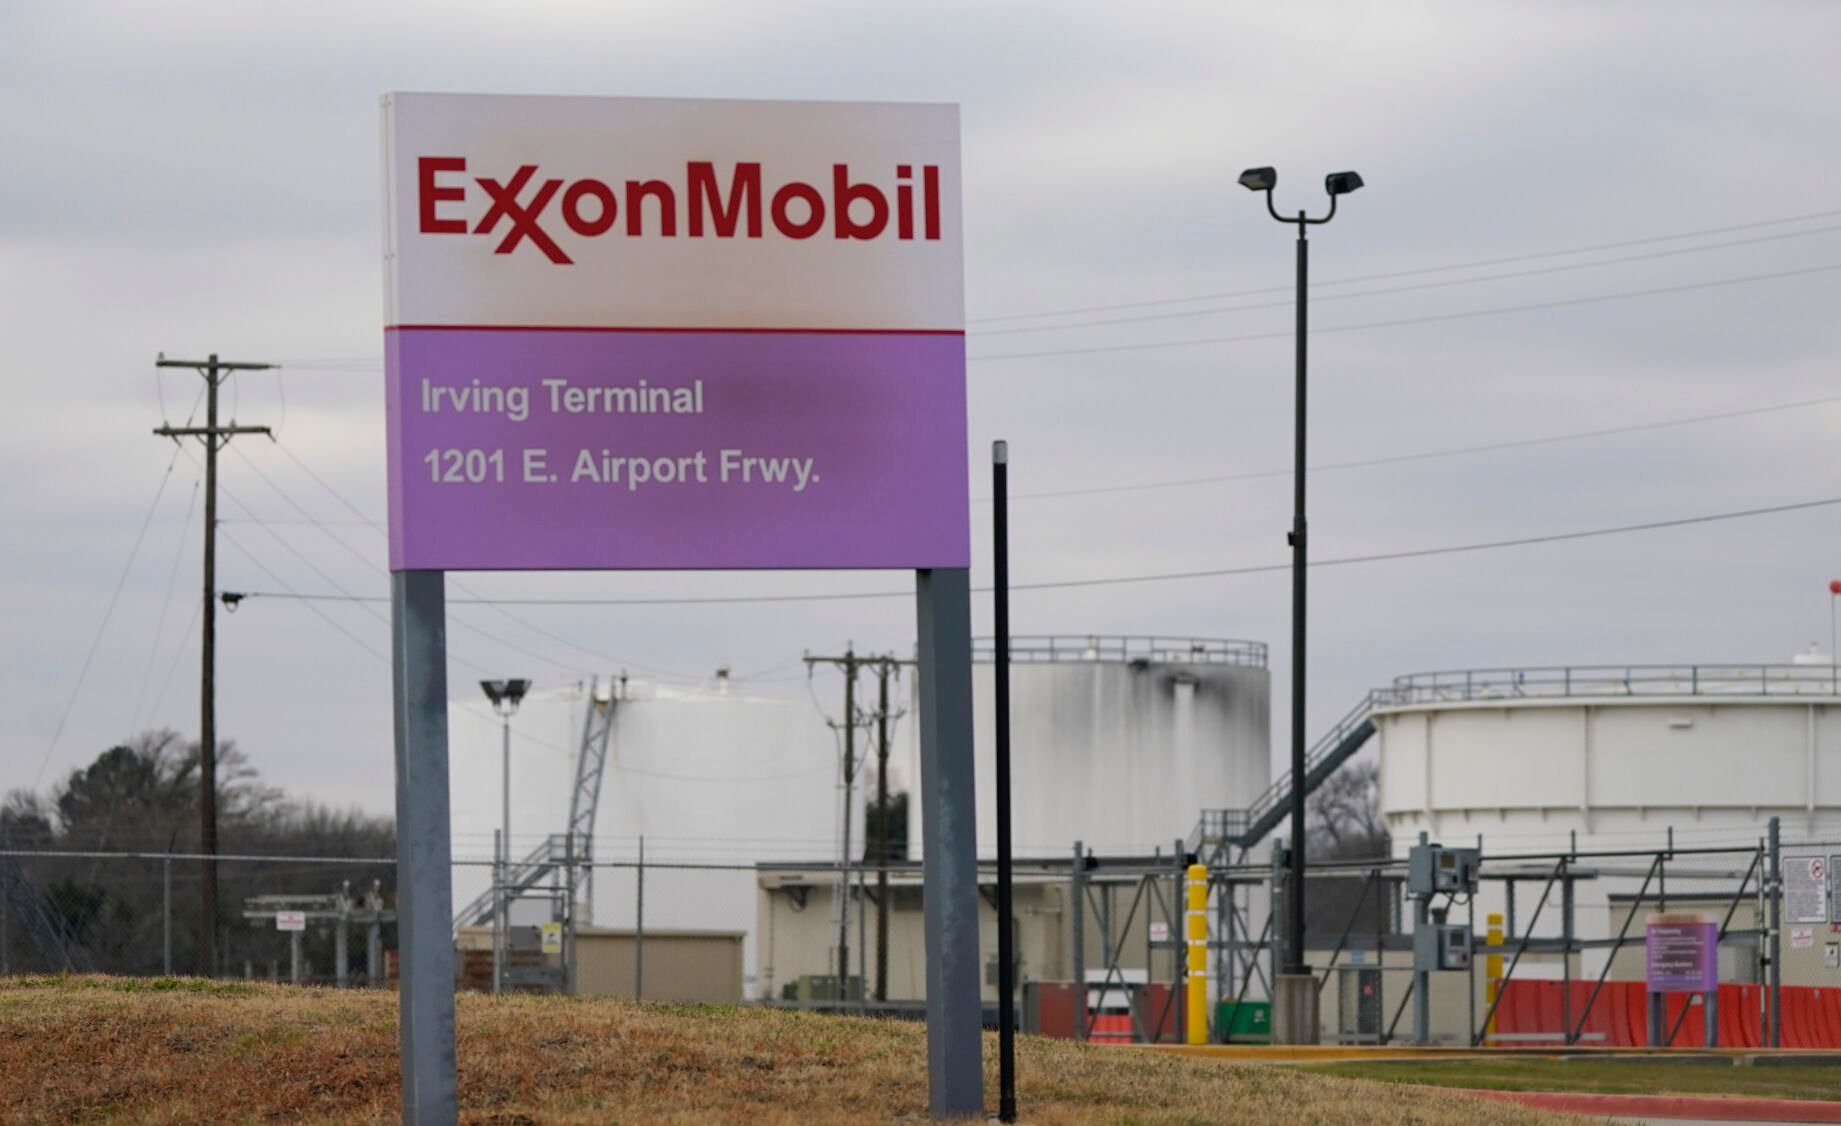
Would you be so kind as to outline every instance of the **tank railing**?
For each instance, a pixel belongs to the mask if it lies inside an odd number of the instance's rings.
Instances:
[[[1635,697],[1734,697],[1834,695],[1841,689],[1841,671],[1834,665],[1767,664],[1677,665],[1658,664],[1479,669],[1420,673],[1401,676],[1380,693],[1387,697],[1383,705],[1592,696]]]
[[[1262,642],[1225,639],[1106,635],[1011,635],[1009,656],[1014,663],[1065,663],[1098,662],[1121,663],[1140,659],[1161,664],[1221,665],[1263,668],[1267,665],[1267,646]],[[979,637],[973,640],[973,660],[987,662],[995,658],[995,638]]]

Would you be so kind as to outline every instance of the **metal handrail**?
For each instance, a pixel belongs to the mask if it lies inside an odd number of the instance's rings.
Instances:
[[[1593,697],[1771,697],[1841,694],[1841,669],[1834,665],[1796,664],[1633,664],[1451,670],[1416,673],[1397,677],[1390,688],[1381,690],[1390,705],[1540,698]]]
[[[1392,699],[1390,690],[1382,689],[1370,692],[1309,749],[1306,755],[1307,772],[1335,750],[1349,734],[1368,721],[1374,709]],[[1248,807],[1248,821],[1256,820],[1271,807],[1290,794],[1291,777],[1286,773],[1279,778]]]
[[[1110,635],[1011,635],[1009,657],[1014,663],[1120,663],[1141,660],[1164,664],[1219,665],[1265,668],[1268,649],[1264,642],[1229,639]],[[973,659],[982,662],[995,660],[995,637],[976,637],[973,642]]]

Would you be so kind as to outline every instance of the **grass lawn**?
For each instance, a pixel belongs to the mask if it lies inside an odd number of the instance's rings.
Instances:
[[[398,1113],[397,1011],[395,994],[178,979],[0,977],[0,1104],[8,1121],[232,1122],[282,1118],[292,1121],[397,1121]],[[459,1088],[463,1121],[504,1123],[733,1121],[753,1126],[926,1119],[925,1029],[917,1025],[754,1008],[642,1004],[618,1000],[464,994],[458,999]],[[1263,1066],[1236,1066],[1155,1053],[1026,1037],[1019,1040],[1020,1095],[1025,1123],[1133,1122],[1441,1123],[1578,1121],[1505,1106],[1480,1107],[1467,1097]],[[995,1050],[987,1041],[987,1106],[995,1108]]]
[[[1742,1095],[1751,1097],[1823,1100],[1841,1100],[1841,1066],[1734,1066],[1722,1064],[1540,1058],[1339,1062],[1305,1066],[1299,1070],[1321,1075],[1379,1080],[1384,1082],[1508,1090],[1633,1094]]]

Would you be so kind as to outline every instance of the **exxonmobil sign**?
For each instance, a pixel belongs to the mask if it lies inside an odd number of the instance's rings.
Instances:
[[[881,238],[939,240],[942,231],[940,169],[935,164],[896,164],[879,179],[858,175],[848,163],[834,163],[825,183],[768,178],[760,161],[736,161],[720,170],[714,161],[687,161],[676,176],[625,179],[545,177],[539,164],[527,163],[504,175],[479,175],[467,157],[423,155],[416,158],[417,231],[430,235],[477,235],[495,239],[494,253],[507,255],[525,246],[560,265],[575,262],[555,236],[564,230],[582,238],[759,238],[869,240]],[[466,215],[468,196],[476,191],[489,202],[483,214],[470,222]]]
[[[970,556],[958,115],[953,105],[397,94],[384,99],[385,331],[391,566],[398,570],[550,569],[965,568]]]

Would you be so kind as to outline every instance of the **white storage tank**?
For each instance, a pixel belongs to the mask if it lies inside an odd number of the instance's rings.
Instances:
[[[720,675],[700,689],[672,688],[635,680],[614,688],[613,721],[595,831],[605,857],[629,857],[639,836],[647,836],[654,857],[692,855],[749,862],[762,855],[825,859],[835,852],[838,759],[835,738],[811,700],[746,695]],[[548,835],[565,830],[583,729],[586,685],[531,692],[512,720],[512,853],[523,855]],[[455,859],[490,858],[493,832],[501,822],[501,722],[482,695],[449,703],[450,759]]]
[[[1775,665],[1658,665],[1466,670],[1401,676],[1385,691],[1375,718],[1379,740],[1381,806],[1397,852],[1402,855],[1423,829],[1435,840],[1464,843],[1482,833],[1489,851],[1568,848],[1576,832],[1579,847],[1636,847],[1665,839],[1671,825],[1683,844],[1754,840],[1774,814],[1791,834],[1841,814],[1841,671],[1825,660]]]
[[[1078,840],[1102,854],[1146,854],[1187,837],[1204,809],[1245,806],[1269,784],[1269,677],[1264,643],[1234,640],[1104,636],[1018,636],[1012,642],[1012,734],[1013,834],[1017,855],[1061,856]],[[995,744],[993,651],[990,639],[978,639],[974,655],[975,746],[979,852],[991,856],[995,845]],[[910,854],[921,854],[917,724],[905,725],[906,777],[911,780]]]

